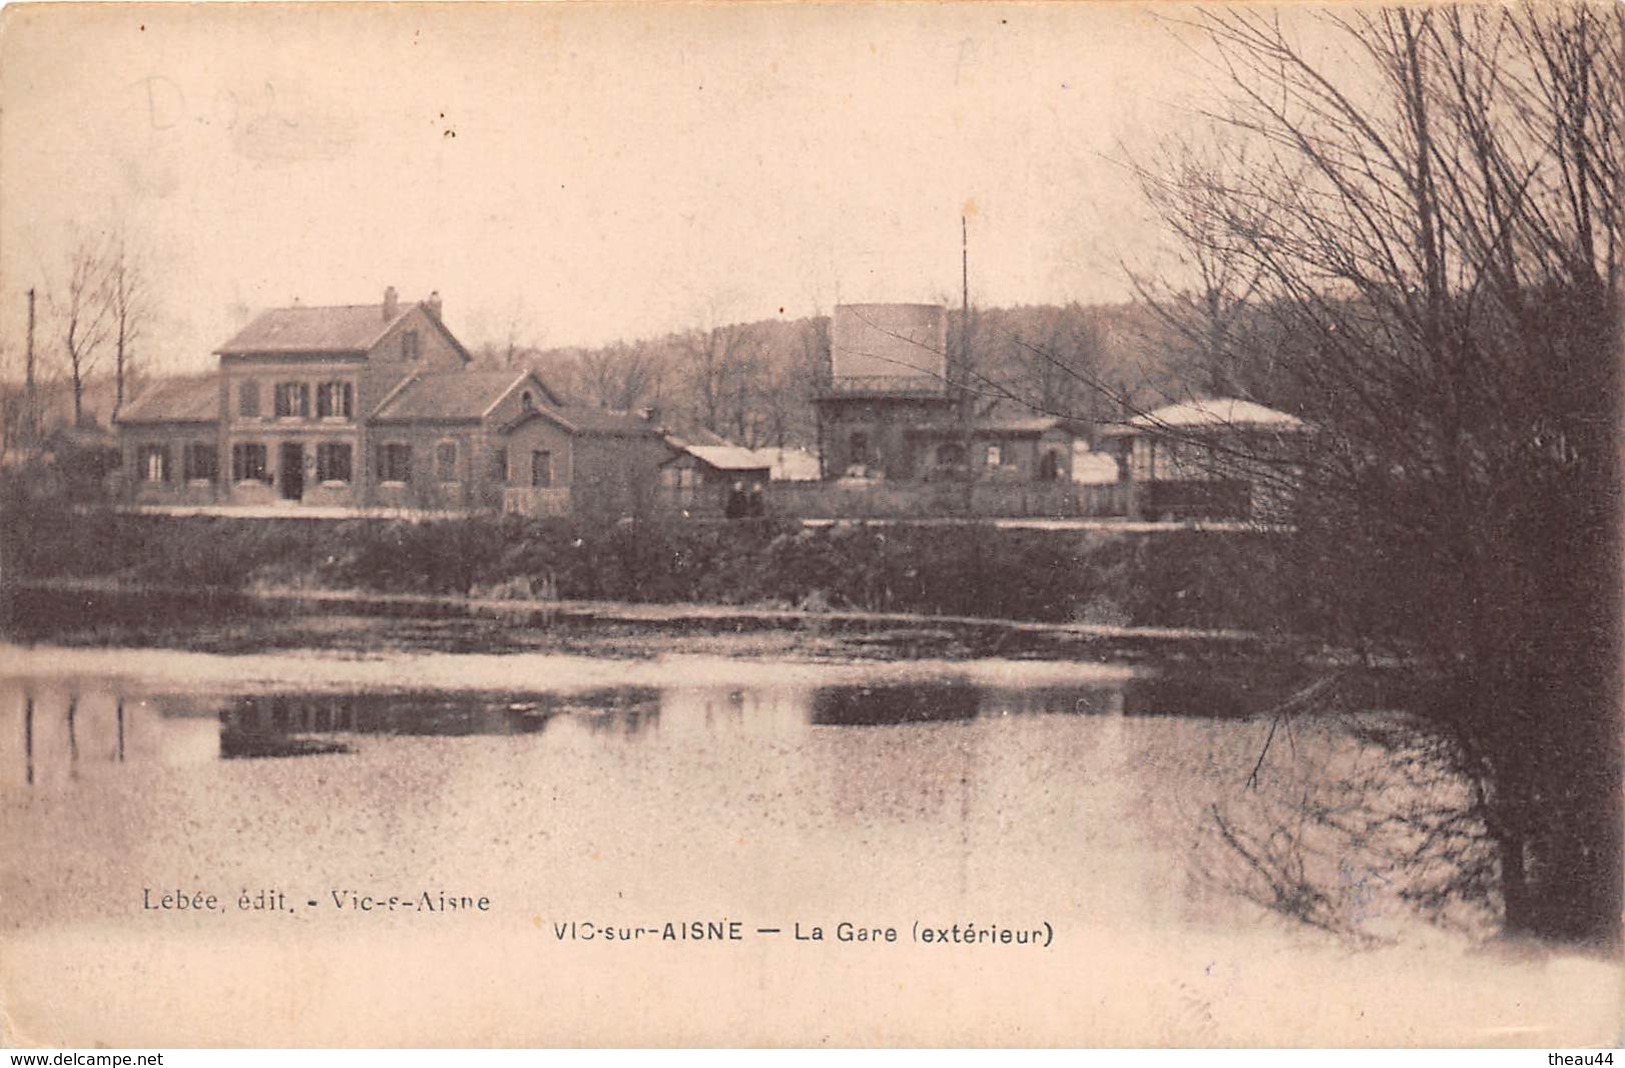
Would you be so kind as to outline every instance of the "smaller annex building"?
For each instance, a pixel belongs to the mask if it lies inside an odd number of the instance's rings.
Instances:
[[[138,504],[377,507],[440,510],[500,509],[534,515],[633,514],[653,504],[658,465],[669,453],[650,413],[638,414],[568,406],[530,369],[481,370],[443,322],[439,294],[417,303],[400,302],[391,286],[379,305],[290,306],[264,311],[219,348],[215,374],[152,380],[117,416],[124,498]]]
[[[729,444],[692,444],[679,438],[668,438],[667,442],[674,454],[661,465],[661,503],[666,508],[683,516],[741,518],[765,515],[765,489],[771,480],[772,459],[763,452]]]
[[[1102,450],[1117,457],[1128,492],[1128,514],[1140,519],[1278,518],[1285,508],[1298,470],[1293,464],[1296,441],[1311,428],[1293,415],[1249,401],[1233,398],[1207,398],[1166,405],[1100,431]]]

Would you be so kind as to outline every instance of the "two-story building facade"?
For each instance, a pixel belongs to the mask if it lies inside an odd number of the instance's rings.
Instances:
[[[369,417],[391,392],[414,374],[462,371],[472,359],[441,321],[438,294],[421,303],[401,303],[391,286],[380,305],[276,308],[262,313],[216,351],[220,360],[220,469],[225,500],[234,503],[296,502],[332,505],[374,504],[378,488],[400,480],[406,460],[397,451],[379,452],[371,448]]]
[[[507,508],[532,514],[633,513],[653,494],[658,464],[670,455],[653,420],[636,414],[569,407],[530,369],[474,370],[468,353],[444,323],[438,293],[419,303],[400,302],[391,287],[380,305],[294,306],[264,311],[218,349],[218,374],[155,380],[118,416],[128,500],[140,504],[372,507],[454,510]],[[572,493],[578,482],[590,492]]]

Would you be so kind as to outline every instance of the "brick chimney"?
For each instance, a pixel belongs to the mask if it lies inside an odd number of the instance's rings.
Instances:
[[[442,301],[438,289],[431,292],[423,304],[428,314],[438,321],[442,319]]]
[[[385,289],[382,310],[382,318],[387,321],[395,318],[398,313],[398,295],[396,290],[393,286],[389,286]]]

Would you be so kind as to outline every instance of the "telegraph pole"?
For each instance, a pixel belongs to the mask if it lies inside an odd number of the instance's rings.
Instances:
[[[959,441],[964,472],[964,489],[962,506],[967,519],[973,514],[975,483],[978,477],[979,465],[972,453],[974,444],[972,430],[973,407],[968,382],[971,364],[970,312],[968,282],[968,224],[966,215],[962,213],[961,219],[962,241],[962,290],[961,331],[957,373],[950,376],[956,380],[950,387],[957,394],[954,398],[959,426]]]
[[[36,443],[38,435],[36,394],[35,351],[34,347],[36,314],[35,310],[36,296],[35,289],[31,287],[27,292],[28,314],[25,372],[25,402],[24,425],[27,446],[31,448]]]
[[[968,280],[968,225],[966,217],[963,213],[961,217],[962,231],[962,312],[960,357],[961,365],[961,377],[968,375],[970,363],[970,350]]]

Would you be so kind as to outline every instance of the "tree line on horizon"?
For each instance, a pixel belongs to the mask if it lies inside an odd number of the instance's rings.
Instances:
[[[515,341],[482,343],[472,351],[479,367],[533,367],[572,402],[618,410],[655,409],[674,427],[707,431],[746,447],[813,447],[817,439],[813,399],[830,375],[830,316],[817,315],[791,320],[761,320],[674,331],[660,336],[597,346],[544,347]],[[1219,381],[1146,306],[1131,304],[1073,304],[970,308],[970,337],[966,339],[963,311],[948,307],[947,355],[955,366],[969,366],[962,379],[981,414],[1053,416],[1082,423],[1107,423],[1163,403],[1230,389],[1267,404],[1276,399],[1262,364],[1245,380]]]
[[[532,367],[571,403],[628,411],[653,407],[674,429],[707,431],[744,447],[815,447],[817,439],[813,397],[829,376],[829,315],[733,323],[596,346],[544,347],[511,339],[472,347],[477,368]],[[1223,380],[1144,304],[1077,304],[971,308],[968,350],[959,308],[948,308],[948,350],[956,358],[969,351],[968,386],[983,414],[1054,416],[1087,424],[1111,422],[1166,402],[1221,392],[1273,404],[1287,401],[1264,362]],[[139,302],[129,304],[122,347],[105,306],[92,313],[88,340],[84,311],[75,330],[76,364],[66,346],[66,327],[52,320],[43,324],[36,341],[37,404],[43,425],[106,425],[122,402],[137,396],[147,376],[137,343],[144,343],[150,317],[146,275],[139,272]],[[0,389],[7,446],[16,446],[24,399],[19,358],[6,360],[7,381]]]

